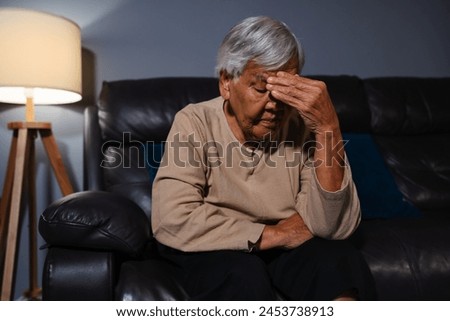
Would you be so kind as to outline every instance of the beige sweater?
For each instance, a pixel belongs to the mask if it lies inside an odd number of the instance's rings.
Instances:
[[[351,176],[350,167],[346,167],[341,189],[335,192],[329,192],[322,189],[302,149],[307,132],[297,113],[293,113],[290,121],[280,136],[281,140],[294,143],[274,143],[271,149],[259,149],[253,151],[238,143],[227,123],[223,110],[223,99],[219,97],[210,101],[190,105],[177,113],[166,143],[164,156],[153,185],[152,204],[152,225],[154,236],[160,243],[184,251],[206,251],[223,249],[248,250],[258,241],[266,224],[272,224],[291,215],[296,212],[300,214],[313,234],[328,239],[340,239],[348,237],[358,226],[360,219],[360,209],[359,202]]]

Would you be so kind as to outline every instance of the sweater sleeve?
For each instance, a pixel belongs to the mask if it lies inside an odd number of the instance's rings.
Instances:
[[[328,239],[344,239],[348,237],[355,231],[359,224],[361,219],[359,198],[352,178],[350,166],[346,163],[343,181],[339,190],[334,192],[324,190],[318,181],[315,170],[311,163],[308,160],[302,167],[300,181],[300,191],[297,196],[296,205],[296,209],[301,216],[312,233],[317,236]]]
[[[205,196],[208,191],[208,169],[202,147],[205,140],[200,128],[192,117],[178,112],[167,140],[164,156],[153,185],[152,202],[152,227],[155,238],[160,242],[168,246],[184,251],[204,251],[221,249],[250,250],[253,244],[257,242],[265,225],[236,218],[226,213],[227,209],[218,207],[205,202]]]

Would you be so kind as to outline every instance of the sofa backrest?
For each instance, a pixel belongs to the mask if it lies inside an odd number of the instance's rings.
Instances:
[[[122,140],[123,133],[128,132],[134,140],[143,141],[151,140],[156,141],[164,141],[170,129],[175,113],[183,107],[190,103],[197,102],[213,98],[219,95],[217,78],[189,78],[161,78],[104,82],[99,101],[99,120],[103,140]]]
[[[147,142],[160,142],[165,140],[176,112],[188,104],[210,99],[219,95],[217,78],[200,78],[178,77],[176,78],[160,78],[104,82],[98,103],[98,118],[101,153],[100,157],[101,167],[98,177],[102,181],[97,185],[107,190],[122,194],[135,201],[149,216],[151,211],[151,189],[149,177],[145,164],[145,147]],[[326,82],[331,97],[335,105],[343,128],[348,131],[365,132],[370,130],[370,113],[364,91],[363,83],[360,78],[349,76],[312,76]],[[87,153],[90,153],[87,145]]]
[[[376,78],[363,80],[353,76],[310,76],[325,82],[336,109],[343,133],[366,133],[372,135],[402,194],[422,210],[435,213],[446,213],[450,207],[450,96],[446,91],[450,86],[450,78],[435,79],[417,78]],[[147,142],[160,142],[165,140],[176,112],[188,104],[210,99],[219,95],[218,82],[215,78],[200,78],[174,77],[104,82],[97,107],[92,107],[93,120],[88,127],[99,126],[85,134],[86,159],[90,160],[90,165],[85,167],[87,172],[96,172],[85,180],[99,182],[87,186],[111,191],[127,196],[141,206],[147,214],[151,215],[151,185],[145,162],[146,158],[145,146]],[[102,150],[100,155],[95,156],[96,150]],[[95,137],[98,141],[90,146]]]
[[[371,129],[375,140],[383,156],[386,163],[393,174],[399,189],[404,196],[422,210],[425,214],[434,215],[449,215],[450,203],[450,96],[448,92],[450,85],[450,78],[423,78],[394,77],[390,78],[381,78],[365,79],[364,83],[371,115]]]

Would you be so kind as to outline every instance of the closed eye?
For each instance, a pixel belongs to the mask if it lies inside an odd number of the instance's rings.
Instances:
[[[267,89],[265,88],[254,88],[257,92],[263,94],[267,92]]]

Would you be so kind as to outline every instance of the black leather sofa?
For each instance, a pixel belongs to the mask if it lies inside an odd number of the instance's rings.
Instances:
[[[145,147],[147,142],[160,142],[165,140],[175,113],[189,103],[205,100],[218,95],[217,79],[212,78],[158,78],[104,82],[97,106],[87,107],[85,115],[85,190],[65,197],[55,202],[45,210],[40,219],[39,230],[48,245],[42,283],[44,300],[189,300],[188,296],[171,275],[172,266],[158,257],[152,240],[149,219],[151,212],[151,187],[146,162]],[[394,205],[387,195],[387,187],[377,181],[380,175],[374,170],[376,157],[369,153],[363,161],[357,189],[366,190],[369,205],[362,204],[364,219],[351,239],[364,255],[374,276],[379,300],[450,300],[450,94],[450,78],[384,78],[362,79],[350,76],[321,76],[316,78],[325,81],[339,116],[342,129],[349,141],[346,146],[357,158],[367,146],[366,138],[372,141],[382,162],[392,176],[396,190],[401,197],[402,206]],[[411,215],[403,206],[411,204],[420,211]],[[354,149],[359,136],[365,138]],[[358,163],[348,156],[352,167]],[[389,217],[383,213],[393,210],[394,214]],[[364,215],[379,206],[371,216]]]

